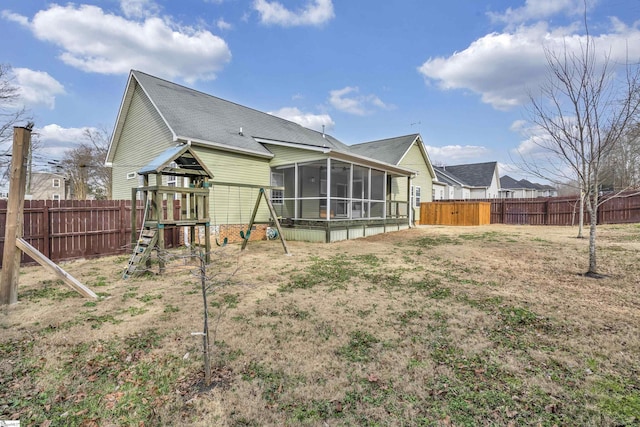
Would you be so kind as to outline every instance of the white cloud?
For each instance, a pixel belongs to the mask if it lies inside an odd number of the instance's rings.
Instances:
[[[565,48],[570,52],[577,52],[584,46],[585,37],[576,33],[576,27],[565,27],[550,29],[546,23],[538,23],[531,26],[521,26],[512,32],[492,33],[475,40],[467,48],[448,57],[438,57],[427,60],[419,69],[428,82],[435,82],[443,90],[456,89],[469,90],[481,96],[482,102],[492,105],[495,109],[506,110],[523,104],[529,100],[528,92],[535,90],[545,79],[547,73],[544,47],[556,52],[562,52]],[[616,20],[611,20],[612,32],[595,36],[594,40],[599,53],[609,52],[611,64],[622,64],[629,58],[640,58],[640,30],[635,27],[629,27]]]
[[[548,160],[555,157],[554,151],[557,151],[554,143],[548,133],[541,127],[532,123],[519,120],[513,123],[510,129],[521,137],[521,141],[516,148],[511,149],[511,155],[530,162],[538,162],[542,159]],[[570,117],[568,120],[571,121]]]
[[[36,134],[41,146],[38,150],[38,154],[46,155],[55,158],[61,158],[67,150],[74,148],[79,144],[87,141],[86,134],[86,130],[97,130],[94,128],[85,127],[79,128],[65,128],[55,124],[51,124],[38,128],[34,129],[34,134]]]
[[[488,15],[493,22],[500,22],[508,24],[517,24],[533,20],[543,20],[558,14],[565,14],[571,16],[575,16],[584,13],[584,7],[585,5],[583,0],[526,0],[524,6],[516,8],[509,7],[504,13],[489,12]],[[588,10],[594,2],[589,0],[587,3]]]
[[[55,99],[56,95],[60,95],[65,93],[64,86],[47,73],[42,71],[35,71],[25,68],[15,68],[13,71],[19,91],[21,102],[30,106],[41,104],[47,105],[52,110],[55,106]]]
[[[24,26],[28,26],[29,24],[28,18],[24,16],[17,14],[7,10],[3,10],[2,13],[2,17],[8,21],[12,21]]]
[[[190,83],[199,80],[214,79],[216,74],[231,58],[231,53],[225,41],[207,31],[177,25],[167,20],[151,17],[139,22],[104,12],[100,7],[86,5],[76,6],[72,4],[61,6],[53,4],[49,9],[38,12],[34,17],[29,26],[37,38],[53,43],[63,49],[60,58],[66,64],[85,71],[106,74],[126,74],[130,69],[151,70],[156,74],[170,79],[181,78]]]
[[[440,147],[430,146],[426,146],[427,151],[434,164],[455,164],[461,162],[467,162],[471,160],[477,159],[488,154],[489,150],[485,147],[481,146],[464,145],[466,146],[458,145],[449,145]]]
[[[127,18],[141,18],[146,17],[153,16],[157,14],[159,10],[159,6],[152,0],[120,0],[121,9]]]
[[[338,110],[351,114],[363,116],[372,113],[374,109],[385,109],[387,110],[395,108],[391,105],[387,105],[375,95],[371,94],[367,95],[359,95],[359,87],[350,87],[348,86],[342,89],[334,90],[330,91],[329,103]]]
[[[40,128],[34,129],[38,134],[41,141],[51,143],[52,145],[69,144],[78,144],[86,140],[86,131],[93,129],[88,127],[78,128],[64,128],[56,124],[50,124]]]
[[[227,22],[222,18],[219,18],[216,23],[217,28],[223,31],[231,30],[233,28],[232,24],[231,24]]]
[[[500,172],[500,176],[508,175],[517,180],[522,179],[522,169],[518,165],[511,163],[506,163],[498,162],[498,169]]]
[[[329,114],[318,114],[304,113],[296,107],[284,107],[279,110],[268,113],[299,124],[304,127],[321,132],[324,124],[324,131],[329,131],[334,128],[335,123]]]
[[[314,0],[306,5],[305,8],[298,10],[294,12],[286,8],[280,3],[276,1],[259,0],[255,0],[253,4],[254,9],[258,12],[262,23],[267,24],[279,25],[284,27],[301,26],[321,26],[330,20],[335,17],[332,0]]]

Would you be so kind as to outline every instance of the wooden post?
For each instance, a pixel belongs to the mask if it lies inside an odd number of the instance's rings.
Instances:
[[[43,255],[50,259],[51,253],[51,246],[50,229],[51,217],[50,219],[49,205],[45,202],[42,213],[43,219],[43,251],[44,249]]]
[[[131,207],[131,236],[130,243],[135,247],[138,239],[137,230],[137,188],[132,188]]]
[[[248,225],[246,238],[243,238],[243,241],[241,246],[241,250],[245,250],[250,235],[251,229],[255,220],[263,193],[263,189],[259,189],[262,191],[259,191],[250,220]],[[245,225],[241,224],[242,228]]]
[[[26,169],[25,164],[30,144],[31,132],[31,127],[15,127],[14,132],[10,173],[9,196],[7,206],[5,235],[3,255],[3,266],[0,277],[0,304],[5,305],[17,303],[17,292],[21,252],[16,245],[17,239],[22,237],[23,229],[23,212],[26,181]]]
[[[247,232],[250,231],[254,223],[259,207],[261,198],[264,197],[268,207],[270,213],[273,219],[277,229],[284,249],[286,254],[290,256],[290,253],[282,232],[277,216],[277,214],[271,202],[265,192],[264,188],[260,188],[248,227]],[[243,239],[241,250],[245,249],[248,241],[248,237],[247,239]]]
[[[17,247],[19,248],[41,265],[55,274],[69,286],[74,290],[83,296],[89,298],[97,299],[97,295],[91,290],[85,286],[68,273],[45,256],[22,238],[18,238],[16,242]]]

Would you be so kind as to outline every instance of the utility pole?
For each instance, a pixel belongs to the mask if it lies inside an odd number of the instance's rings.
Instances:
[[[9,195],[7,205],[5,235],[3,255],[3,263],[0,275],[0,305],[16,304],[17,300],[17,292],[21,252],[17,247],[17,239],[22,237],[23,231],[23,214],[26,185],[26,165],[27,155],[30,149],[31,133],[34,124],[30,123],[24,127],[14,127],[12,154],[10,170]]]

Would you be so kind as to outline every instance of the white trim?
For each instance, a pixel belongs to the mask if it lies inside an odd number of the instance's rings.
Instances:
[[[379,161],[366,157],[337,151],[333,151],[331,154],[332,158],[338,160],[345,160],[351,162],[349,163],[360,165],[365,167],[369,167],[383,171],[392,171],[403,176],[415,176],[417,171],[388,163]],[[362,163],[357,163],[356,161],[360,161]]]
[[[417,144],[422,156],[433,179],[437,179],[436,176],[435,170],[431,162],[429,155],[423,142],[420,134],[416,134],[416,136],[411,144],[405,152],[397,163],[399,166],[414,145]]]
[[[173,142],[179,143],[184,142],[189,145],[202,146],[214,147],[223,151],[231,152],[236,153],[251,154],[260,157],[271,159],[275,157],[272,153],[263,153],[252,150],[238,148],[223,144],[218,143],[211,141],[200,140],[194,139],[188,139],[184,137],[177,137]]]
[[[126,176],[126,178],[127,180],[136,178],[137,175],[139,175],[135,172],[128,172]]]
[[[259,143],[266,144],[296,148],[311,151],[321,152],[327,154],[333,150],[328,147],[321,147],[313,145],[302,144],[283,141],[266,139],[263,138],[253,137],[254,140]]]

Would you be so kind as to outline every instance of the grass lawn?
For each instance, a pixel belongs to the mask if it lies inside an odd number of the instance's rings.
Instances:
[[[480,425],[605,426],[640,425],[640,224],[599,226],[598,240],[600,280],[582,276],[588,265],[588,240],[576,238],[577,228],[514,226],[450,227],[430,226],[334,244],[289,243],[293,256],[284,256],[279,242],[251,242],[243,254],[236,244],[217,249],[207,273],[214,283],[234,271],[230,284],[209,293],[213,383],[208,388],[203,384],[202,337],[203,306],[197,262],[181,249],[167,253],[167,273],[123,280],[120,275],[128,260],[126,256],[69,262],[62,267],[101,296],[98,301],[86,301],[40,267],[22,267],[17,305],[0,309],[0,420],[21,420],[23,426],[217,425],[232,426],[297,425],[373,425],[475,426]]]

